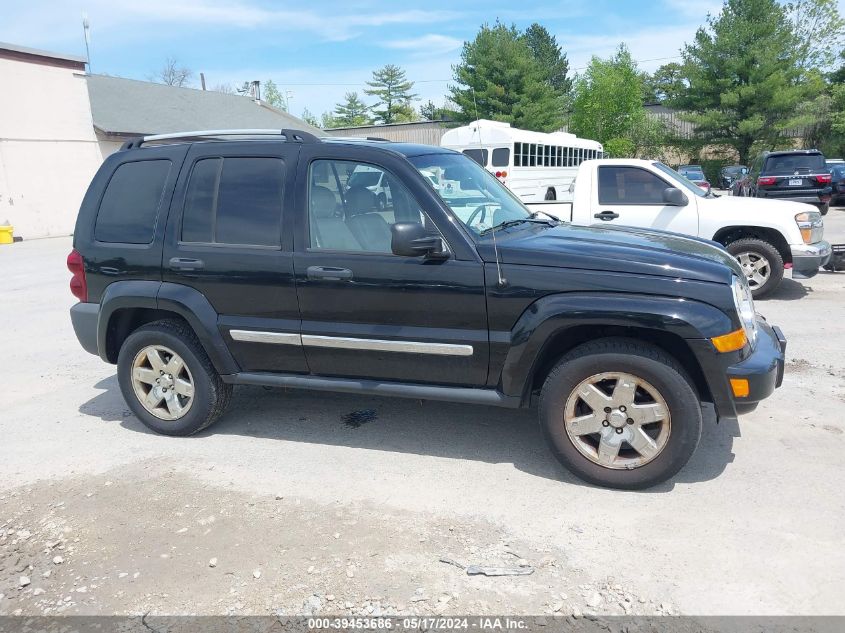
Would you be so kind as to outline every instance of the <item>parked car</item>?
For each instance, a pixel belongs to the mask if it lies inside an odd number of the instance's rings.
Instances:
[[[786,268],[791,266],[793,279],[814,277],[831,256],[831,245],[824,240],[824,225],[819,211],[806,205],[773,200],[756,200],[708,194],[661,162],[632,159],[604,159],[583,162],[576,177],[571,204],[556,204],[557,217],[579,225],[632,226],[671,231],[718,242],[739,260],[756,299],[774,291],[781,282]]]
[[[834,206],[845,204],[845,163],[838,164],[835,164],[830,168],[831,172],[831,183],[832,191],[830,204]]]
[[[705,191],[709,193],[711,189],[711,185],[704,175],[702,167],[698,165],[682,165],[677,170],[679,174]]]
[[[720,170],[718,181],[719,188],[725,190],[731,190],[734,183],[742,178],[747,173],[748,169],[745,165],[732,165],[723,167]]]
[[[165,435],[187,436],[206,428],[225,412],[235,384],[335,391],[513,407],[538,402],[541,426],[555,456],[576,475],[597,485],[631,489],[651,486],[674,475],[692,456],[702,431],[702,404],[712,403],[718,416],[732,417],[751,410],[783,381],[785,341],[781,331],[758,316],[742,267],[720,247],[705,240],[640,229],[577,227],[533,214],[491,174],[467,156],[439,147],[361,140],[319,139],[298,130],[169,134],[130,141],[104,161],[82,202],[68,262],[77,303],[70,309],[74,331],[84,349],[117,366],[118,383],[129,407],[144,425]],[[393,199],[390,211],[375,211],[371,198],[348,194],[343,178],[361,166],[383,171]],[[451,197],[424,174],[436,173],[461,185],[450,190],[477,191],[484,201],[468,203],[468,196]]]
[[[786,151],[763,152],[753,162],[748,174],[743,178],[739,187],[739,193],[743,196],[780,199],[811,204],[817,207],[823,216],[828,212],[832,192],[830,171],[826,164],[824,155],[819,150],[784,150]]]
[[[375,200],[380,210],[384,210],[390,202],[390,189],[386,182],[384,173],[379,170],[365,166],[360,166],[350,175],[346,184],[347,189],[360,188],[365,188],[376,196]]]

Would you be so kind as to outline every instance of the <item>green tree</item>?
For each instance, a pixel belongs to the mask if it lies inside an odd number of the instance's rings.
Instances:
[[[563,121],[563,98],[549,82],[549,73],[538,62],[525,40],[514,26],[508,27],[498,22],[492,26],[483,25],[473,41],[464,43],[460,64],[453,66],[455,85],[449,86],[450,98],[457,108],[457,119],[464,122],[484,118],[508,122],[519,128],[546,132],[559,129]]]
[[[653,74],[645,76],[646,92],[646,101],[653,103],[663,103],[670,105],[686,92],[687,88],[683,66],[675,61],[661,66]]]
[[[430,100],[419,107],[419,114],[423,119],[431,121],[444,120],[449,120],[454,117],[454,112],[446,106],[438,106],[432,101]]]
[[[263,97],[265,102],[274,107],[284,111],[288,110],[287,100],[282,94],[273,80],[267,80],[264,85],[263,92]]]
[[[809,81],[798,59],[798,52],[804,49],[784,9],[776,0],[726,0],[718,16],[709,16],[707,26],[698,30],[692,43],[686,45],[682,52],[688,89],[673,104],[689,113],[688,119],[695,124],[697,135],[702,142],[734,148],[741,162],[747,164],[754,143],[773,148],[781,141],[785,130],[795,124],[795,117],[799,104],[815,97],[819,89],[818,81]]]
[[[665,139],[665,128],[661,122],[648,116],[643,106],[643,97],[645,89],[644,75],[639,71],[626,46],[621,43],[614,56],[608,59],[593,57],[587,69],[577,80],[574,87],[573,111],[569,127],[570,131],[582,137],[600,141],[608,153],[618,157],[641,156],[653,157],[659,155]]]
[[[334,110],[334,121],[338,124],[334,127],[347,127],[368,125],[372,123],[372,119],[369,115],[369,107],[359,98],[358,93],[353,91],[345,94],[343,102],[337,104]]]
[[[569,65],[568,59],[557,42],[556,38],[550,34],[546,28],[538,23],[534,23],[525,30],[522,36],[540,67],[545,70],[548,82],[561,96],[565,96],[572,90],[572,79],[568,77]]]
[[[792,24],[792,29],[795,36],[795,52],[797,64],[804,70],[827,71],[833,65],[845,42],[845,21],[840,14],[835,0],[797,0],[787,5],[787,14]]]
[[[312,114],[308,108],[302,110],[301,119],[310,125],[317,127],[321,127],[321,122]]]
[[[373,72],[372,81],[365,82],[371,87],[363,91],[368,95],[376,97],[377,103],[373,106],[372,111],[383,124],[410,120],[414,120],[415,116],[411,103],[418,95],[411,93],[414,83],[407,79],[405,71],[396,65],[388,64]]]

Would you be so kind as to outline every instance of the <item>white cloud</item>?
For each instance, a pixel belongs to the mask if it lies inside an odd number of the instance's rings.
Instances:
[[[319,9],[298,5],[302,8],[267,8],[248,0],[229,2],[209,0],[76,0],[56,6],[52,3],[37,0],[3,16],[5,21],[0,26],[1,39],[41,43],[47,37],[57,40],[70,36],[78,40],[78,28],[69,29],[68,24],[78,24],[83,10],[90,14],[93,30],[112,35],[119,32],[135,36],[143,35],[146,30],[162,26],[189,29],[200,27],[224,27],[248,30],[272,28],[276,32],[298,32],[313,33],[322,40],[343,41],[358,36],[366,29],[386,26],[434,24],[457,19],[461,14],[451,10],[425,10],[413,9],[388,11],[359,7],[353,10],[341,3],[325,4]]]
[[[587,67],[592,56],[611,57],[621,42],[626,44],[641,70],[652,71],[661,65],[679,59],[680,51],[684,44],[691,41],[700,23],[685,23],[672,27],[652,27],[636,31],[609,33],[597,35],[558,34],[557,38],[567,53],[573,71],[582,71]]]
[[[427,56],[445,54],[460,49],[463,44],[463,40],[458,38],[432,33],[417,37],[397,40],[391,40],[384,43],[383,46],[388,48],[408,51],[416,55],[422,55]]]

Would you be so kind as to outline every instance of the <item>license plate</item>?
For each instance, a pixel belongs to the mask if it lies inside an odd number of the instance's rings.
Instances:
[[[789,186],[801,186],[803,183],[803,179],[797,178],[799,179],[789,179]]]

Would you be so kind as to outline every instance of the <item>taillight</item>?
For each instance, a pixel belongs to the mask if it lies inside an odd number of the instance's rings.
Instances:
[[[770,186],[775,184],[778,178],[775,177],[759,177],[757,181],[758,186]]]
[[[84,261],[80,253],[75,249],[67,256],[67,266],[72,274],[70,282],[70,289],[72,294],[82,302],[87,302],[88,294],[87,283],[84,268]]]
[[[831,174],[820,174],[815,177],[818,183],[823,184],[827,183],[831,183],[832,179],[832,178]]]
[[[507,176],[507,171],[496,171],[494,175],[498,178],[506,178]]]

